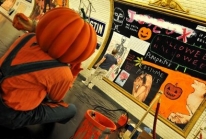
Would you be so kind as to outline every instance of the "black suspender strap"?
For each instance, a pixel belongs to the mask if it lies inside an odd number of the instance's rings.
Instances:
[[[18,75],[35,71],[51,68],[56,67],[64,66],[68,66],[67,64],[59,62],[60,61],[54,60],[49,60],[34,62],[27,63],[16,65],[11,66],[12,61],[15,57],[18,52],[31,38],[35,36],[35,34],[34,33],[30,33],[22,39],[10,53],[5,59],[1,66],[1,71],[3,75],[3,78],[12,77],[10,76]]]

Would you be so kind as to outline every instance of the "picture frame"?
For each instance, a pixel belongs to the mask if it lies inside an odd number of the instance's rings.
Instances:
[[[206,31],[202,31],[199,27],[205,27],[202,19],[198,17],[196,19],[186,13],[184,14],[177,11],[153,7],[150,5],[138,5],[138,2],[136,3],[126,0],[114,1],[114,16],[112,30],[110,34],[108,42],[104,49],[98,57],[101,58],[104,54],[112,52],[110,50],[117,48],[117,44],[121,44],[121,38],[126,38],[126,42],[124,47],[126,47],[124,55],[121,58],[122,62],[119,67],[113,66],[108,72],[104,79],[108,83],[140,106],[145,109],[147,108],[157,92],[162,90],[163,94],[161,98],[163,104],[168,104],[161,109],[160,110],[159,119],[178,133],[184,137],[188,137],[187,136],[202,113],[206,105],[205,100],[205,93],[203,92],[201,99],[192,111],[187,104],[193,105],[190,100],[195,98],[194,93],[198,90],[204,90],[206,83],[204,80],[206,76],[201,68],[199,63],[199,68],[194,69],[190,62],[184,63],[185,61],[178,60],[182,55],[186,55],[191,58],[186,52],[175,51],[172,49],[167,49],[169,51],[173,53],[178,52],[179,55],[174,55],[178,58],[171,59],[171,54],[166,52],[165,46],[160,49],[156,49],[160,43],[162,46],[171,45],[158,42],[160,39],[163,43],[164,40],[174,42],[179,49],[182,46],[195,49],[194,51],[205,51],[205,48],[197,47],[204,44],[206,42],[200,41],[201,37],[206,36]],[[144,98],[133,94],[138,87],[134,87],[134,83],[141,78],[147,78],[148,82],[150,82],[150,91],[146,93],[148,97]],[[126,71],[127,75],[127,79],[120,83],[120,79],[121,73]],[[183,39],[182,36],[184,29],[192,33]],[[148,31],[149,37],[143,38],[139,32]],[[179,28],[179,33],[178,29],[174,31],[169,28],[171,26]],[[199,62],[204,64],[206,63],[198,58]],[[167,89],[174,90],[170,93]],[[130,21],[132,16],[136,18]],[[172,78],[178,76],[178,80]],[[151,113],[154,114],[154,107]],[[157,21],[162,21],[157,25]],[[167,24],[167,29],[163,24]],[[176,13],[174,16],[170,13]],[[191,54],[192,57],[196,57],[194,55]],[[157,60],[153,60],[155,56]],[[94,63],[99,60],[91,62]],[[162,62],[169,62],[166,64]],[[179,103],[181,105],[174,105]],[[181,116],[185,118],[180,119]],[[142,20],[139,19],[140,15]],[[184,109],[180,109],[181,106]]]

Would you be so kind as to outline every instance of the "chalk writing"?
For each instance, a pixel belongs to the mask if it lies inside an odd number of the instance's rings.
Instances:
[[[147,52],[145,56],[145,58],[149,59],[153,61],[155,62],[153,63],[161,63],[161,64],[166,66],[169,67],[170,66],[170,62],[166,59],[158,57],[154,55],[150,52]]]
[[[176,38],[179,40],[181,40],[186,43],[188,38],[195,35],[196,34],[194,30],[181,25],[176,24],[172,23],[169,22],[162,19],[157,19],[150,16],[141,14],[137,14],[136,12],[129,9],[128,10],[128,16],[130,17],[125,20],[130,23],[131,23],[135,20],[136,21],[140,24],[148,24],[148,26],[154,25],[153,30],[153,32],[158,34],[161,33],[161,29],[163,28],[167,30],[166,31],[165,33],[169,35],[175,33],[177,33],[181,35]]]
[[[135,25],[131,25],[127,23],[126,22],[125,28],[129,30],[137,32],[137,31],[139,27]]]
[[[149,66],[143,65],[142,69],[146,70],[155,75],[158,75],[158,77],[163,78],[164,77],[164,73],[161,71],[153,68]]]
[[[206,44],[206,34],[201,33],[198,35],[197,42],[203,43],[201,44]]]
[[[182,42],[170,37],[161,35],[157,35],[153,40],[149,48],[150,50],[150,52],[145,56],[150,56],[150,59],[153,59],[155,63],[157,63],[161,61],[158,59],[166,59],[172,63],[178,64],[176,65],[178,66],[183,66],[186,68],[184,69],[189,69],[202,74],[206,74],[204,71],[206,70],[206,49],[200,48],[196,46],[190,45]],[[153,56],[150,55],[155,54],[156,56],[157,57]],[[156,58],[151,58],[151,57],[155,57]]]

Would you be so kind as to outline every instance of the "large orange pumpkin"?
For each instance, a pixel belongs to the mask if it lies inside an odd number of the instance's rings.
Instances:
[[[96,47],[97,42],[97,38],[96,33],[93,27],[87,22],[82,19],[80,15],[73,10],[65,7],[59,7],[48,11],[38,23],[36,29],[36,35],[37,41],[40,47],[51,56],[56,59],[64,63],[68,63],[72,64],[75,63],[79,63],[87,59],[94,51]]]

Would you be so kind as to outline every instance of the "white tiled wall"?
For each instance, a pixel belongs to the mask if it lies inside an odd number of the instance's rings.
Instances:
[[[79,7],[85,9],[85,13],[89,5],[89,1],[92,3],[91,14],[90,13],[91,17],[91,18],[98,19],[98,21],[103,22],[101,23],[106,23],[105,31],[103,35],[103,37],[98,36],[98,43],[102,44],[106,36],[106,31],[108,31],[109,24],[108,24],[110,20],[110,2],[109,0],[81,0],[81,4],[79,0],[69,0],[69,7],[77,11],[79,11]]]
[[[145,110],[132,101],[120,92],[111,86],[106,82],[102,80],[103,81],[99,81],[97,78],[96,80],[98,81],[95,82],[97,87],[98,87],[115,101],[120,104],[132,114],[138,118],[139,119],[141,119],[145,112]],[[108,5],[114,1],[110,0],[90,0],[93,4],[97,12],[91,15],[98,19],[102,20],[109,23],[110,6]],[[190,9],[190,13],[194,15],[200,16],[206,18],[206,0],[178,0],[182,5],[184,7]],[[157,120],[157,124],[156,131],[163,139],[184,139],[184,137],[183,137],[162,122]],[[194,139],[195,134],[197,133],[200,127],[199,127],[201,123],[206,115],[206,111],[204,111],[194,126],[189,134],[186,138],[187,139]],[[88,77],[90,75],[90,71],[87,68],[98,53],[98,49],[89,59],[84,62],[83,62],[82,66],[84,69],[81,73],[84,77]],[[151,128],[153,127],[153,115],[148,114],[143,122],[145,124]],[[79,1],[75,0],[70,0],[70,8],[78,9],[79,3]],[[136,1],[144,3],[148,3],[150,1],[148,0],[136,0]],[[104,41],[103,40],[105,36],[101,38],[99,36],[98,39],[102,41]],[[104,35],[108,34],[107,33],[106,31]],[[85,0],[83,1],[87,1],[89,0]],[[100,13],[98,13],[99,10]]]

